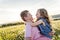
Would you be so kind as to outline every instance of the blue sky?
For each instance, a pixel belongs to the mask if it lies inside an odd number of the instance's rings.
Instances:
[[[44,8],[47,9],[47,10],[49,14],[49,15],[53,15],[60,14],[60,0],[0,0],[0,24],[4,23],[13,22],[20,21],[21,19],[19,15],[22,10],[29,10],[33,16],[34,17],[35,17],[36,11],[36,10],[40,8]]]

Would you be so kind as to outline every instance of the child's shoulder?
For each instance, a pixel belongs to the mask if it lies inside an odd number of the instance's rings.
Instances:
[[[39,20],[42,20],[44,22],[48,21],[44,18],[39,18]]]
[[[31,25],[31,22],[25,22],[26,27],[28,24],[28,26]]]
[[[39,18],[39,20],[45,20],[45,18]]]

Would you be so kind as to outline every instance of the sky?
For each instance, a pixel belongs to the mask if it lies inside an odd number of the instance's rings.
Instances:
[[[45,8],[47,10],[49,15],[53,15],[60,14],[60,0],[0,0],[0,24],[12,22],[20,21],[21,19],[20,15],[21,11],[25,10],[29,10],[35,19],[35,16],[37,9],[41,8]]]

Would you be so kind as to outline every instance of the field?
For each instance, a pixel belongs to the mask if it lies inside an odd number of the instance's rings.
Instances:
[[[0,28],[0,40],[24,40],[24,28],[25,30],[23,23],[22,25],[18,25],[6,27]],[[52,27],[54,29],[55,33],[54,37],[53,35],[53,40],[60,40],[60,20],[56,21],[51,21]]]
[[[15,25],[17,26],[12,26],[8,27],[0,28],[0,40],[23,40],[24,36],[24,32],[23,34],[24,30],[24,25]]]
[[[54,37],[53,35],[53,40],[60,40],[60,20],[56,21],[51,21],[52,28],[54,29],[55,33]]]

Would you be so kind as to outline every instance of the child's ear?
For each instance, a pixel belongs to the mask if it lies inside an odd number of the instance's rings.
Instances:
[[[25,21],[27,18],[28,17],[24,17]]]

